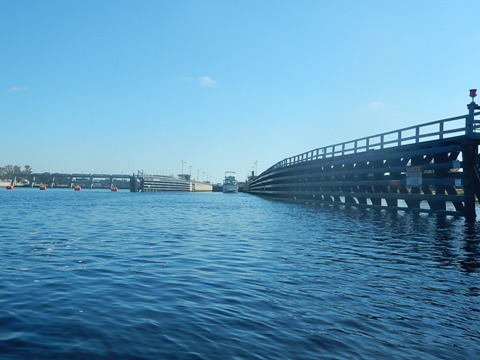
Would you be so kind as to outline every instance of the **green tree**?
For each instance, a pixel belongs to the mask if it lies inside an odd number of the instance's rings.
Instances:
[[[2,167],[0,167],[0,177],[3,178],[11,178],[13,174],[19,175],[24,174],[24,175],[31,174],[32,172],[32,167],[28,165],[25,165],[23,171],[20,166],[16,165],[6,165]]]
[[[14,172],[14,166],[12,165],[7,165],[2,168],[2,176],[7,177],[11,176]]]

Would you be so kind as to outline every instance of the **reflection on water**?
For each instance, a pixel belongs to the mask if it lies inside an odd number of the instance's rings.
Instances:
[[[384,210],[380,210],[349,208],[321,208],[325,211],[331,211],[336,216],[340,217],[340,221],[344,221],[343,217],[350,219],[352,223],[348,228],[358,228],[359,223],[375,229],[376,237],[382,237],[391,247],[406,245],[411,247],[410,251],[417,252],[419,247],[423,243],[435,251],[435,257],[438,262],[438,266],[444,267],[459,265],[464,272],[478,272],[480,261],[480,222],[470,223],[459,217],[447,217],[435,214],[417,214]],[[480,208],[476,211],[480,214]],[[436,241],[431,243],[432,238]]]
[[[479,244],[480,240],[480,227],[477,223],[465,225],[465,231],[464,229],[465,237],[464,243],[462,249],[465,255],[461,262],[462,266],[466,272],[478,272],[480,267],[480,248]]]

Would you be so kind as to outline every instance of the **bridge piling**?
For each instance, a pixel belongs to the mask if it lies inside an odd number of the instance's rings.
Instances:
[[[478,165],[476,161],[478,157],[478,143],[473,140],[475,136],[474,130],[475,126],[475,110],[479,110],[480,106],[477,105],[474,100],[476,96],[476,89],[470,89],[470,96],[472,100],[467,106],[469,112],[467,117],[465,126],[466,130],[466,136],[463,147],[463,157],[465,177],[464,191],[465,201],[465,218],[470,221],[475,220],[476,216],[475,209],[475,203],[476,189],[478,189],[480,182],[478,176]]]

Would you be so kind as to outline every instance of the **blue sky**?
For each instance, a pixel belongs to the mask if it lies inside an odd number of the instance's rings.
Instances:
[[[383,0],[235,1],[88,0],[74,1],[0,0],[0,119],[2,139],[0,165],[30,165],[34,171],[132,173],[141,170],[151,174],[177,174],[183,171],[201,180],[222,181],[225,171],[235,171],[242,181],[255,165],[259,173],[284,158],[323,146],[465,113],[469,88],[480,88],[480,3],[476,0],[422,0],[387,1]]]

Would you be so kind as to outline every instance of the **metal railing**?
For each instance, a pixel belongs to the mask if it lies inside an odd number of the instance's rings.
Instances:
[[[365,152],[373,150],[378,150],[429,141],[446,139],[461,136],[466,136],[469,132],[473,134],[480,134],[480,121],[474,119],[480,112],[464,115],[430,122],[384,133],[319,148],[281,160],[266,170],[265,173],[289,166],[310,161],[354,154]],[[470,119],[471,125],[467,123]]]

